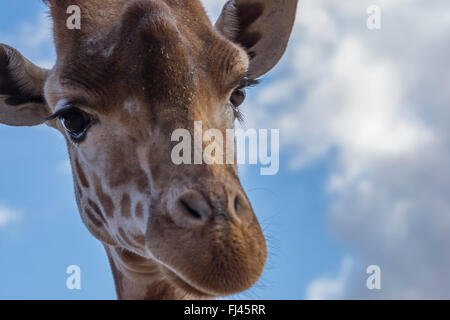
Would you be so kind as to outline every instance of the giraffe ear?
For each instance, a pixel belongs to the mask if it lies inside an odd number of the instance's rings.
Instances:
[[[50,112],[43,95],[43,90],[49,71],[38,67],[25,58],[16,50],[4,44],[0,44],[0,123],[12,126],[32,126],[44,123]]]
[[[226,3],[215,27],[227,38],[231,41],[240,45],[246,50],[250,57],[251,61],[249,73],[249,78],[256,78],[266,73],[274,67],[281,58],[285,51],[290,37],[295,19],[298,0],[231,0]]]

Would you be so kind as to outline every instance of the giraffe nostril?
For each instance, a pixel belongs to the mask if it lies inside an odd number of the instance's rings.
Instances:
[[[202,195],[202,194],[195,190],[189,190],[181,195],[176,199],[174,208],[170,212],[173,221],[180,227],[186,228],[199,226],[205,224],[211,214],[211,209],[208,203]]]
[[[194,218],[200,220],[202,220],[202,216],[199,212],[199,211],[193,208],[183,199],[181,199],[180,202],[182,208],[189,214]]]
[[[211,196],[216,201],[208,201],[206,197],[199,191],[191,189],[178,196],[171,204],[168,211],[172,221],[179,227],[184,228],[196,228],[209,223],[216,223],[219,221],[227,221],[231,219],[236,219],[242,222],[248,222],[252,220],[253,211],[246,198],[239,190],[228,189],[226,192],[227,197],[223,196],[221,199],[216,192]]]
[[[239,213],[241,206],[239,198],[239,196],[236,196],[234,200],[234,206],[235,214],[238,215],[239,215]]]

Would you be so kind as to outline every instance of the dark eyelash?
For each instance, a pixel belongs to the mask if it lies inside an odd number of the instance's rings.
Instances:
[[[241,90],[244,89],[253,87],[258,85],[262,81],[259,79],[250,79],[246,77],[240,82],[240,86],[237,89]],[[245,119],[244,114],[239,110],[241,109],[237,108],[233,107],[233,110],[235,118],[236,120],[237,118],[238,122],[242,124],[245,123]]]
[[[239,89],[242,89],[257,86],[262,81],[259,79],[253,79],[245,78],[241,81]]]
[[[54,113],[54,114],[44,120],[46,121],[50,121],[55,119],[60,118],[69,111],[72,110],[76,110],[78,109],[70,105],[67,105],[62,108]]]
[[[48,118],[46,118],[46,121],[50,121],[56,119],[61,119],[66,114],[71,111],[77,111],[82,112],[79,108],[75,107],[71,104],[67,104]],[[73,134],[68,133],[71,141],[75,144],[77,145],[82,142],[86,138],[86,134],[91,127],[91,126],[96,124],[99,121],[91,116],[90,117],[90,121],[88,125],[85,129],[80,135],[76,136],[72,135]]]

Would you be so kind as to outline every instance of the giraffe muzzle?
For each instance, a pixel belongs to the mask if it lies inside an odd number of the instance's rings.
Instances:
[[[147,233],[147,248],[157,260],[170,269],[171,276],[175,275],[190,287],[211,296],[223,296],[241,292],[251,287],[259,278],[263,271],[267,256],[267,250],[264,237],[250,203],[240,187],[232,187],[216,182],[213,187],[205,188],[188,189],[173,197],[167,205],[167,211],[150,217],[149,226]],[[174,281],[175,286],[180,281]]]

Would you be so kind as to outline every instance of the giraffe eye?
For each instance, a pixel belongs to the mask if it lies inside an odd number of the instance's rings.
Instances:
[[[72,107],[66,110],[58,116],[67,133],[68,133],[70,137],[76,140],[80,140],[83,139],[89,128],[92,122],[92,119],[90,115],[84,112],[77,108]]]
[[[246,96],[246,92],[244,88],[237,88],[232,94],[230,98],[230,101],[235,108],[239,107],[245,100]]]

